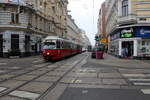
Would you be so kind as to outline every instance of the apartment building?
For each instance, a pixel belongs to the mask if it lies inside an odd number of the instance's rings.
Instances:
[[[123,57],[123,51],[126,50],[126,57],[136,57],[134,58],[143,57],[150,57],[150,27],[149,29],[150,23],[150,1],[146,0],[106,0],[107,13],[106,16],[106,31],[109,35],[109,52],[120,57]]]
[[[5,0],[1,0],[0,3],[0,56],[6,57],[13,56],[25,56],[33,54],[37,54],[41,52],[42,43],[41,43],[43,38],[48,35],[58,36],[61,37],[65,38],[66,36],[67,30],[66,26],[67,24],[66,20],[67,8],[67,4],[68,4],[67,0],[15,0],[9,1]]]

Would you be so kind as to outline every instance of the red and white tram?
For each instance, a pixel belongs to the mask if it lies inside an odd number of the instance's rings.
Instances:
[[[58,60],[68,56],[74,55],[82,52],[82,46],[78,44],[71,41],[67,40],[57,37],[51,36],[46,37],[43,41],[43,52],[42,52],[44,59],[48,61],[49,60]]]

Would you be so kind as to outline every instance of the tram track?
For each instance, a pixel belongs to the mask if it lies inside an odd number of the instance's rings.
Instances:
[[[53,71],[59,68],[64,64],[65,66],[65,61],[69,60],[70,59],[65,59],[65,60],[54,63],[56,66],[48,70],[47,70],[43,73],[38,75],[30,80],[27,81],[23,83],[22,84],[15,87],[9,88],[5,90],[0,93],[0,97],[2,97],[8,95],[12,92],[19,89],[20,88],[37,79],[47,74],[48,73]],[[27,74],[31,72],[33,72],[37,70],[39,70],[43,68],[45,68],[51,65],[53,65],[53,63],[40,67],[36,68],[32,70],[30,70],[27,72],[16,75],[5,80],[1,82],[0,83],[0,84],[8,81],[9,80],[13,80],[13,79]],[[66,72],[64,73],[66,74],[64,74],[55,82],[53,84],[50,88],[49,87],[47,91],[40,95],[43,95],[38,98],[40,99],[42,97],[43,97],[44,94],[51,89],[53,89],[53,87],[55,87],[61,79],[75,67],[74,65],[73,67]]]
[[[39,96],[36,100],[43,100],[44,97],[57,86],[57,85],[67,74],[73,70],[76,66],[77,65],[81,63],[81,62],[85,60],[86,57],[88,58],[88,56],[86,56],[85,57],[78,59],[80,60],[76,63],[75,64],[75,65],[74,65],[66,72],[56,81],[52,84],[53,85],[49,87],[44,93]]]

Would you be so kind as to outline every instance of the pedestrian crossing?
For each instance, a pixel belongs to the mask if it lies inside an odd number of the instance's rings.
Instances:
[[[146,89],[141,89],[141,92],[145,94],[149,94],[150,96],[150,74],[136,73],[127,73],[129,74],[123,73],[122,75],[130,82],[135,86],[144,86],[148,88]]]

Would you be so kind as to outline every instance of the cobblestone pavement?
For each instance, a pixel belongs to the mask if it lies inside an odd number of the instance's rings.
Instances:
[[[84,53],[67,59],[53,63],[49,62],[44,62],[42,58],[38,56],[34,57],[24,58],[20,59],[14,58],[16,59],[4,59],[0,60],[0,100],[58,100],[149,100],[150,96],[150,64],[142,61],[136,60],[121,59],[105,54],[104,59],[90,59],[90,53]]]
[[[22,58],[2,59],[0,61],[0,100],[32,100],[39,99],[43,100],[44,97],[54,88],[62,82],[62,83],[67,81],[69,82],[70,77],[65,77],[65,75],[75,68],[77,65],[81,66],[80,63],[83,60],[89,55],[85,54],[81,54],[76,56],[56,62],[45,62],[42,57],[38,56],[34,57]],[[50,100],[49,97],[48,100]]]
[[[150,96],[150,64],[139,60],[120,59],[106,54],[105,55],[104,59],[100,60],[101,59],[92,59],[89,57],[86,62],[80,69],[72,71],[72,72],[67,75],[71,75],[76,78],[68,87],[65,91],[60,97],[59,100],[149,100]]]

